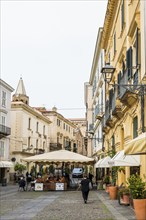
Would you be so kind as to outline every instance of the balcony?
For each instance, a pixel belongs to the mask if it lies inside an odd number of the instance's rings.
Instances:
[[[135,88],[129,84],[128,80],[128,76],[127,73],[126,75],[127,71],[123,76],[120,81],[120,86],[118,88],[118,95],[120,100],[124,105],[131,106],[137,101],[137,94],[135,94],[133,89]]]
[[[37,154],[41,154],[45,153],[45,150],[40,148],[34,148],[34,153]]]
[[[0,139],[7,136],[11,134],[11,128],[4,126],[6,125],[1,125],[0,123]]]
[[[103,107],[101,107],[97,106],[95,110],[95,118],[99,120],[101,120],[104,114],[103,109]]]
[[[60,143],[50,143],[50,151],[61,150],[62,148],[62,144]]]
[[[105,121],[105,117],[103,117],[101,122],[102,124],[102,130],[104,133],[108,133],[109,129],[110,128],[106,125]]]
[[[117,97],[116,91],[115,91],[112,98],[112,115],[119,119],[123,117],[122,107],[120,101]]]

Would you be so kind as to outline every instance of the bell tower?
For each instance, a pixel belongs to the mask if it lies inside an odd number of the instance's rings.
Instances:
[[[29,98],[26,94],[26,93],[22,77],[20,77],[20,79],[18,83],[17,89],[16,89],[15,93],[12,98],[12,101],[15,102],[19,101],[20,103],[20,101],[28,105],[29,105]]]

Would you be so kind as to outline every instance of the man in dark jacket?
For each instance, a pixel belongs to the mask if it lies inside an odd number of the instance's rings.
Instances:
[[[82,194],[84,201],[84,203],[87,203],[89,191],[89,185],[90,181],[87,177],[87,175],[84,175],[84,178],[82,179],[80,185],[81,183],[81,188]]]

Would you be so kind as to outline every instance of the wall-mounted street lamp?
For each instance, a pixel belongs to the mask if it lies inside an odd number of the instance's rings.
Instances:
[[[103,68],[102,66],[101,73],[103,73],[104,78],[105,82],[110,83],[112,79],[112,77],[115,71],[115,68],[114,67],[109,64],[111,63],[106,63],[106,64]]]
[[[103,141],[103,138],[97,138],[97,137],[93,137],[94,133],[93,131],[86,131],[87,134],[87,138],[92,140],[97,140],[98,142],[102,142]],[[90,134],[88,135],[88,133]],[[90,136],[89,135],[90,135]]]

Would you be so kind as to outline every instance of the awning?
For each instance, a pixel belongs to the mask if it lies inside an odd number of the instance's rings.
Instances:
[[[137,155],[142,154],[146,154],[146,132],[144,133],[143,133],[136,138],[130,141],[128,141],[130,142],[126,144],[125,147],[124,153],[126,154],[130,154],[133,155],[131,154],[135,155],[133,154]]]
[[[109,162],[109,165],[112,166],[126,166],[128,167],[131,166],[129,167],[134,166],[140,166],[140,155],[124,155],[124,150],[120,151],[117,153],[116,154]]]
[[[106,157],[101,161],[100,166],[101,168],[105,168],[108,167],[106,168],[110,167],[109,162],[111,159],[111,158],[112,157],[108,156]]]
[[[94,163],[94,159],[92,158],[87,157],[80,154],[76,153],[66,150],[57,150],[59,151],[47,152],[49,153],[40,154],[33,156],[21,159],[22,161],[38,163],[53,163],[51,162],[58,163],[58,162],[61,163],[63,162],[68,163],[66,162],[73,163],[85,163],[87,164]]]
[[[100,168],[100,164],[103,160],[105,158],[103,158],[101,159],[95,163],[94,167],[96,168]]]
[[[13,167],[14,165],[12,162],[8,161],[0,161],[0,168]]]

